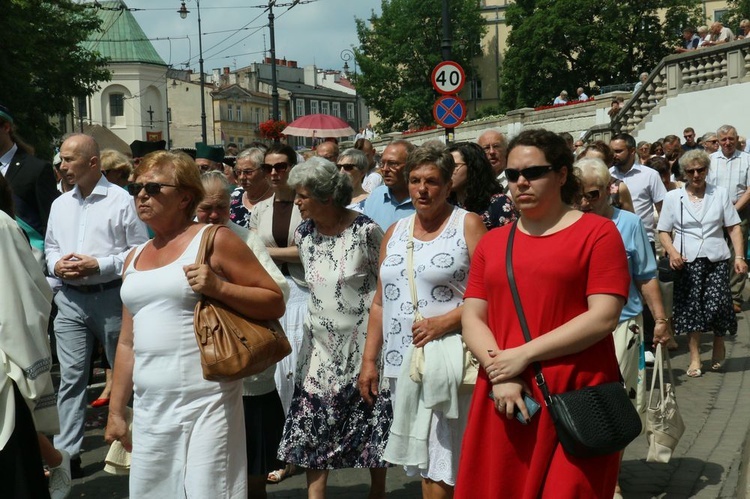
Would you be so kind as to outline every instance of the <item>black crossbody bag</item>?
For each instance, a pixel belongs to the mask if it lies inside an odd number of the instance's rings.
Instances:
[[[642,425],[640,418],[628,396],[621,377],[619,382],[611,382],[558,394],[550,394],[539,362],[534,362],[535,381],[543,395],[545,404],[549,410],[556,428],[558,438],[565,451],[576,457],[586,458],[609,454],[622,450],[641,433]],[[531,338],[515,280],[512,265],[512,250],[517,222],[511,228],[506,251],[506,270],[517,314],[526,342],[530,342]]]

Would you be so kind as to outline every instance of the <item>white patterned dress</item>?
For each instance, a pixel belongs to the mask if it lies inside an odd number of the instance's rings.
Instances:
[[[283,461],[313,469],[362,468],[385,467],[382,457],[392,417],[389,390],[382,390],[373,406],[369,406],[360,396],[357,383],[366,336],[369,311],[376,288],[380,244],[384,234],[375,222],[364,215],[360,215],[338,236],[328,236],[318,233],[312,220],[304,221],[297,230],[296,238],[310,293],[302,342],[294,379],[294,393],[286,421],[278,456]]]
[[[440,235],[431,241],[414,240],[413,260],[419,310],[425,318],[440,316],[462,305],[467,282],[470,262],[468,249],[464,235],[464,222],[467,211],[455,206],[449,220]],[[407,348],[412,341],[413,309],[410,289],[406,269],[406,259],[410,220],[415,215],[399,220],[387,245],[387,253],[379,271],[383,292],[384,376],[391,379],[391,386],[397,387],[395,380],[399,377]],[[420,474],[425,478],[454,485],[458,467],[461,440],[466,426],[471,394],[459,393],[459,419],[448,419],[439,411],[433,411],[428,445],[429,461],[427,470],[407,466],[407,475]]]

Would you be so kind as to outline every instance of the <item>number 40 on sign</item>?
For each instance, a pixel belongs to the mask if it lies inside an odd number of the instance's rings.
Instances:
[[[466,80],[463,68],[457,63],[453,61],[443,61],[436,66],[433,70],[431,78],[434,89],[438,92],[445,95],[458,93],[464,85]]]

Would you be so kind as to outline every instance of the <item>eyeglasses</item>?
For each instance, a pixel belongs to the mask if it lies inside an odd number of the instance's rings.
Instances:
[[[278,172],[282,172],[286,171],[289,167],[289,163],[285,162],[281,162],[272,165],[265,163],[261,164],[261,167],[265,174],[270,174],[274,169]]]
[[[691,169],[687,170],[689,169],[684,170],[684,171],[687,176],[691,176],[697,173],[698,174],[702,174],[706,172],[708,167],[701,167],[699,168]]]
[[[404,162],[388,161],[382,161],[381,164],[381,169],[395,169],[405,164]]]
[[[481,148],[486,152],[489,152],[493,150],[498,151],[503,151],[503,149],[502,145],[498,143],[499,144],[489,144]]]
[[[131,183],[126,186],[128,193],[132,196],[136,196],[142,191],[140,190],[145,190],[146,194],[150,196],[154,196],[160,193],[162,187],[179,187],[176,185],[163,183],[151,182],[146,183]]]
[[[587,191],[589,192],[583,192],[582,195],[588,202],[592,202],[598,200],[600,196],[600,192],[597,188],[597,190]]]
[[[694,137],[694,134],[685,134],[684,137],[686,139],[690,139]]]
[[[535,166],[530,166],[520,170],[507,168],[505,170],[505,174],[508,181],[516,183],[522,175],[526,180],[531,181],[541,177],[553,170],[552,165],[537,165]]]
[[[357,167],[357,165],[355,164],[345,163],[341,163],[336,165],[339,169],[343,168],[346,172],[351,171]]]
[[[257,168],[251,169],[234,169],[234,173],[236,177],[247,176],[249,176],[254,173],[258,171],[261,167]]]

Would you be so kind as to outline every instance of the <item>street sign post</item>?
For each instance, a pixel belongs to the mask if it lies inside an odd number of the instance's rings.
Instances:
[[[464,86],[466,79],[465,73],[462,67],[457,63],[453,61],[443,61],[436,66],[433,70],[431,78],[433,88],[438,92],[445,95],[458,93]]]
[[[438,124],[446,129],[450,129],[454,128],[463,122],[466,117],[467,111],[466,105],[462,99],[454,95],[445,95],[438,98],[433,107],[433,116]]]

